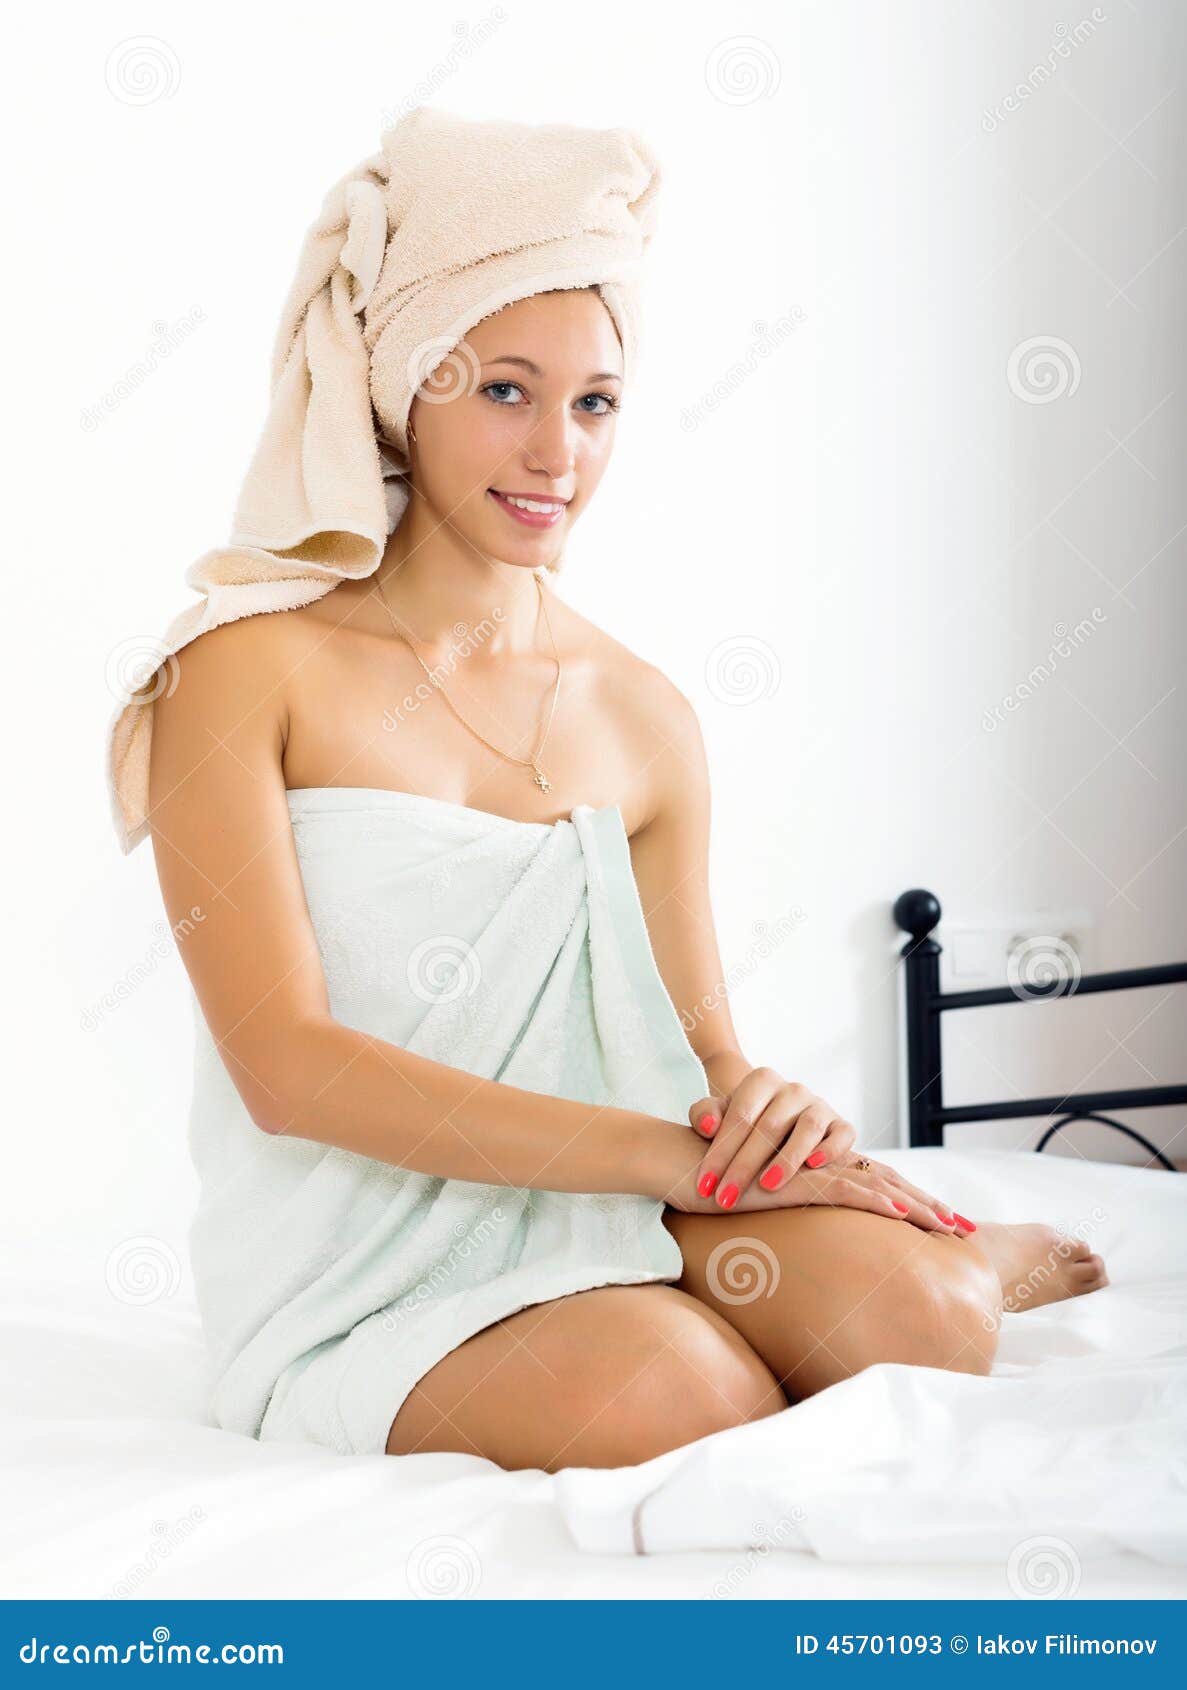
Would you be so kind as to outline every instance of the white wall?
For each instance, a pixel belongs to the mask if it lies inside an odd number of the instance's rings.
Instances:
[[[9,979],[14,989],[10,1223],[182,1238],[194,1188],[184,1146],[190,1034],[186,979],[166,933],[149,844],[121,857],[104,795],[105,669],[128,637],[155,633],[189,601],[183,569],[226,534],[235,493],[263,418],[270,341],[301,236],[331,181],[367,152],[408,95],[474,114],[637,126],[658,148],[667,176],[649,280],[646,362],[621,427],[616,465],[574,539],[561,590],[667,671],[699,706],[714,775],[713,881],[720,938],[746,1054],[811,1084],[851,1114],[871,1145],[898,1135],[897,948],[888,906],[907,885],[936,890],[950,923],[1085,922],[1087,970],[1187,956],[1182,759],[1183,492],[1184,12],[1173,4],[1113,5],[1078,16],[1056,4],[799,4],[641,9],[637,4],[408,7],[363,2],[346,17],[296,8],[276,32],[271,14],[227,5],[154,7],[148,81],[131,81],[111,54],[146,23],[105,4],[26,24],[25,77],[7,112],[17,246],[8,355],[22,403],[10,407],[8,702],[19,731],[10,749]],[[1184,1079],[1183,989],[962,1015],[948,1027],[950,1100]],[[1045,402],[1009,373],[1015,349],[1034,338],[1066,343],[1076,390]],[[124,377],[185,320],[194,328],[143,382]],[[1031,1123],[1013,1123],[960,1141],[1031,1143]],[[1128,1156],[1125,1146],[1080,1130],[1080,1152]],[[1050,657],[1055,625],[1086,628],[1065,657]],[[1187,1110],[1138,1121],[1169,1141]]]

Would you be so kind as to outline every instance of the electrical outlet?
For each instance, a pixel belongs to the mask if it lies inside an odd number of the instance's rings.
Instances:
[[[1092,912],[1083,908],[1037,911],[1002,919],[991,917],[978,921],[942,920],[934,934],[941,948],[940,968],[942,989],[963,990],[1002,984],[1036,985],[1059,979],[1073,980],[1089,970],[1089,951],[1093,922]]]

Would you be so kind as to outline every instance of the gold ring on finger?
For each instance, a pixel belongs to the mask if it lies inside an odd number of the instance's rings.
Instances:
[[[868,1171],[872,1165],[871,1161],[867,1158],[863,1156],[859,1156],[855,1165],[859,1171]]]

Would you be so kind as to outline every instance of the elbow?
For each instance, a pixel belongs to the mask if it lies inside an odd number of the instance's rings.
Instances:
[[[241,1095],[255,1125],[268,1136],[313,1137],[309,1129],[327,1110],[333,1078],[342,1073],[344,1058],[334,1036],[342,1031],[340,1025],[328,1014],[292,1019],[269,1038],[266,1053],[260,1051],[258,1063],[247,1057],[253,1072],[245,1075]]]
[[[309,1102],[318,1088],[312,1084],[308,1064],[301,1056],[302,1029],[294,1027],[290,1034],[271,1038],[266,1051],[256,1048],[234,1051],[222,1046],[223,1059],[243,1105],[255,1126],[268,1136],[302,1136],[302,1123],[306,1119]],[[307,1042],[303,1050],[308,1054]]]
[[[240,1097],[254,1125],[262,1132],[271,1136],[281,1136],[291,1132],[297,1113],[290,1098],[274,1089],[270,1082],[253,1076],[250,1080],[236,1082]]]

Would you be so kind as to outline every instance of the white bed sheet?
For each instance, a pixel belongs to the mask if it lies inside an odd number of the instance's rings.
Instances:
[[[0,1597],[665,1598],[1010,1597],[1027,1588],[1083,1597],[1181,1597],[1187,1590],[1187,1550],[1179,1524],[1187,1486],[1187,1460],[1167,1460],[1165,1415],[1187,1367],[1187,1185],[1176,1175],[1060,1156],[951,1150],[880,1151],[879,1155],[977,1219],[1043,1219],[1087,1235],[1106,1258],[1113,1283],[1093,1296],[1006,1318],[996,1380],[980,1381],[910,1369],[880,1367],[762,1424],[721,1434],[633,1469],[509,1474],[471,1456],[341,1457],[315,1446],[265,1445],[202,1424],[202,1346],[196,1310],[185,1292],[139,1306],[112,1296],[104,1283],[102,1242],[47,1237],[5,1240],[0,1257],[0,1471],[8,1506],[0,1518]],[[1032,1462],[1047,1507],[1020,1511],[1017,1535],[951,1529],[934,1492],[935,1470],[917,1456],[939,1427],[948,1442],[936,1456],[962,1478],[961,1519],[1002,1524],[996,1458]],[[1087,1475],[1085,1495],[1102,1497],[1103,1534],[1042,1477],[1042,1450],[1065,1452],[1091,1402],[1103,1451],[1118,1470]],[[808,1532],[750,1533],[757,1518],[783,1519],[793,1483],[804,1489],[799,1452],[829,1420],[845,1434],[829,1447],[829,1483],[815,1477]],[[1013,1397],[1017,1437],[984,1416],[975,1461],[956,1461],[966,1390],[982,1385]],[[1144,1499],[1127,1535],[1116,1536],[1123,1510],[1105,1491],[1127,1462]],[[1043,1535],[1043,1524],[1074,1552],[1032,1550],[1029,1571],[1010,1570],[1008,1548]],[[893,1473],[895,1515],[853,1502]],[[1127,1415],[1143,1402],[1165,1419],[1153,1440]],[[1163,1510],[1153,1519],[1148,1475],[1156,1462],[1167,1486]],[[631,1553],[630,1516],[643,1495],[642,1544],[656,1553]],[[744,1506],[732,1511],[720,1480],[745,1482]],[[927,1440],[909,1427],[921,1408],[930,1414]],[[860,1435],[863,1411],[881,1417],[872,1439]],[[1053,1403],[1058,1424],[1034,1421],[1038,1406]],[[780,1482],[765,1489],[754,1474],[771,1471]]]

